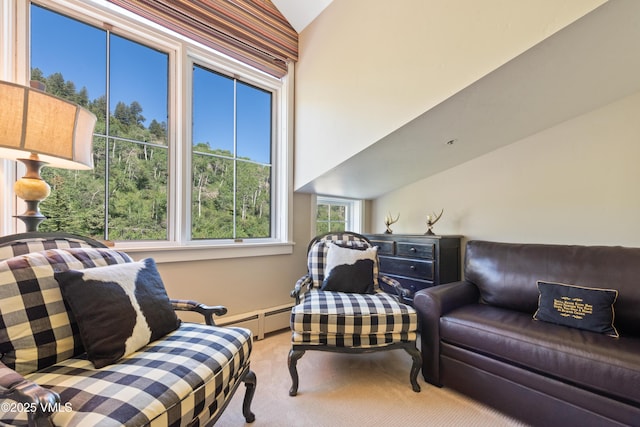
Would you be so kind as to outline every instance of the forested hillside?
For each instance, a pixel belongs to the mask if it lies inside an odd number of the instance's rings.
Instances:
[[[40,225],[40,231],[62,231],[111,240],[166,240],[168,236],[168,175],[169,155],[166,123],[153,120],[146,127],[143,107],[136,100],[128,105],[119,101],[107,119],[107,107],[105,96],[90,100],[86,88],[77,89],[72,81],[66,81],[59,72],[45,77],[39,69],[33,69],[32,79],[44,82],[48,92],[79,104],[93,112],[97,117],[94,141],[94,170],[79,171],[45,167],[41,175],[52,187],[52,195],[41,204],[41,212],[49,218]],[[232,153],[212,148],[213,141],[199,141],[193,145],[191,183],[192,235],[193,239],[266,237],[270,236],[271,167],[252,162],[248,159],[233,160]],[[234,197],[234,185],[237,190]]]

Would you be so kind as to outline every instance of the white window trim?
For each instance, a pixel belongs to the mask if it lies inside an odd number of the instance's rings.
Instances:
[[[169,178],[169,233],[167,241],[140,241],[116,242],[113,248],[124,250],[138,257],[155,257],[157,262],[168,262],[201,259],[214,259],[289,254],[293,252],[291,215],[292,217],[293,169],[292,151],[294,67],[289,63],[289,74],[280,80],[245,65],[236,60],[188,39],[103,0],[37,0],[37,4],[101,28],[106,21],[127,37],[170,53],[169,82],[169,104],[171,121],[169,125],[170,170],[174,171]],[[188,101],[191,88],[191,65],[195,58],[199,63],[254,84],[273,90],[275,115],[273,164],[272,227],[273,238],[242,240],[187,240],[190,233],[190,179],[183,174],[190,169],[191,144],[176,141],[191,141],[191,127],[184,124],[190,123],[191,105]],[[0,0],[0,21],[2,33],[0,78],[25,84],[30,76],[27,54],[29,0]],[[16,210],[16,198],[12,191],[4,191],[0,201],[0,210],[4,219],[0,224],[2,234],[19,233],[21,226],[11,216]],[[16,175],[14,162],[0,160],[0,185],[11,190]]]
[[[311,199],[312,207],[311,211],[312,213],[312,237],[318,234],[316,226],[317,222],[317,207],[319,203],[338,204],[348,205],[348,210],[347,225],[349,225],[349,231],[357,233],[362,233],[364,229],[365,208],[365,204],[363,200],[320,195],[313,195]]]

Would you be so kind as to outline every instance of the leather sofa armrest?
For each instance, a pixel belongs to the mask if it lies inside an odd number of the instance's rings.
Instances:
[[[175,311],[193,311],[202,314],[207,325],[215,325],[213,315],[220,316],[227,314],[227,308],[223,306],[208,306],[192,300],[186,300],[170,299],[172,306]]]
[[[422,374],[425,380],[434,385],[441,387],[439,371],[440,343],[440,317],[456,308],[466,305],[479,302],[479,291],[475,285],[466,281],[460,281],[424,289],[415,293],[413,303],[419,317],[421,336],[421,347],[423,362]]]
[[[14,401],[20,404],[16,408],[23,408],[27,413],[27,422],[29,427],[52,426],[50,418],[53,413],[60,404],[60,397],[56,392],[40,386],[34,382],[26,380],[24,377],[0,362],[0,399],[5,399]]]

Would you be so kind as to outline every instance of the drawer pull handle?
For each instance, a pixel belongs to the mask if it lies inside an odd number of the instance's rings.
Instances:
[[[412,252],[416,252],[416,248],[415,247],[411,247],[410,250]]]
[[[411,265],[410,268],[413,272],[414,271],[416,270],[416,266],[415,265]]]

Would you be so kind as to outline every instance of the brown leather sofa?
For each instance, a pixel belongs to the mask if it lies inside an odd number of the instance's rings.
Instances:
[[[415,294],[414,305],[420,316],[424,379],[429,383],[454,389],[532,425],[591,426],[625,425],[640,426],[640,248],[500,243],[470,240],[466,245],[464,281],[423,289]],[[588,287],[617,289],[619,293],[614,306],[615,316],[614,323],[620,338],[532,319],[538,307],[538,280],[557,282]]]

